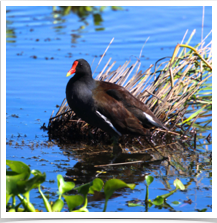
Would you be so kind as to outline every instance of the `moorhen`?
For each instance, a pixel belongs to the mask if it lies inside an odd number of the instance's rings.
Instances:
[[[66,97],[69,107],[83,120],[90,124],[90,125],[98,127],[112,136],[115,143],[119,142],[117,138],[123,134],[129,134],[137,136],[147,136],[147,129],[154,127],[164,128],[168,130],[146,105],[136,98],[123,87],[116,84],[102,81],[93,80],[91,68],[87,61],[83,59],[77,59],[73,64],[66,76],[71,76],[74,72],[75,74],[69,81],[66,87]]]

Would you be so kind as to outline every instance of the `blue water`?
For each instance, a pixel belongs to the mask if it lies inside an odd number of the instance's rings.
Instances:
[[[115,69],[130,58],[134,61],[139,57],[141,49],[145,41],[149,38],[143,50],[141,60],[141,69],[145,70],[159,59],[166,56],[171,56],[176,45],[181,41],[187,29],[188,31],[186,42],[191,32],[196,28],[196,33],[189,44],[194,46],[201,41],[202,7],[123,7],[124,11],[113,11],[108,7],[101,15],[103,20],[99,25],[95,25],[91,14],[83,21],[73,13],[63,16],[52,13],[52,6],[42,7],[17,7],[9,6],[6,13],[7,25],[6,66],[6,142],[13,140],[11,144],[6,145],[6,159],[20,160],[30,165],[32,169],[36,169],[47,173],[47,181],[43,184],[52,192],[56,192],[56,174],[66,174],[66,167],[72,167],[77,163],[76,159],[67,157],[57,144],[44,147],[43,143],[48,141],[47,133],[39,129],[43,123],[47,124],[51,114],[56,105],[60,105],[65,96],[65,88],[68,81],[66,74],[75,59],[83,58],[90,62],[94,61],[92,68],[95,69],[102,54],[113,37],[115,38],[99,67],[95,75],[102,69],[110,57],[116,62]],[[184,196],[183,200],[191,198],[194,204],[181,204],[176,210],[189,212],[198,209],[207,208],[207,212],[212,210],[205,205],[212,205],[212,193],[210,181],[206,174],[201,178],[202,190],[197,190],[196,180],[187,192],[178,192],[169,198],[169,203]],[[127,190],[125,198],[115,198],[109,201],[108,211],[117,211],[120,206],[122,211],[144,211],[143,207],[128,208],[125,201],[144,196],[145,187],[144,183],[139,183],[135,192]],[[205,7],[205,14],[203,35],[204,37],[212,30],[212,7]],[[164,187],[160,180],[156,179],[151,186],[153,193],[158,194],[163,193],[158,188]],[[90,207],[90,211],[102,211],[102,206],[97,207],[97,201],[95,207]],[[32,193],[31,198],[33,203],[38,203],[37,194]],[[168,211],[168,209],[157,209],[153,207],[149,211]],[[212,39],[211,34],[206,41],[207,44]],[[168,180],[172,184],[175,177]],[[55,183],[50,183],[49,180],[55,180]],[[42,204],[38,209],[44,209]],[[13,117],[14,113],[19,118]],[[209,190],[203,188],[208,186]]]

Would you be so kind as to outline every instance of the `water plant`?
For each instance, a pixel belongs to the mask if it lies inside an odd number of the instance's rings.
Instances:
[[[166,199],[173,194],[178,190],[185,190],[186,188],[183,184],[179,179],[174,180],[174,185],[176,188],[168,193],[162,195],[156,196],[153,200],[149,199],[149,188],[150,184],[154,181],[154,177],[150,175],[146,175],[145,177],[146,187],[146,191],[145,204],[144,204],[141,202],[138,203],[128,202],[128,206],[131,207],[141,206],[142,207],[146,207],[146,212],[149,210],[147,209],[153,205],[160,206],[161,206],[165,204],[166,203]]]
[[[136,183],[128,184],[123,181],[119,179],[109,179],[104,183],[102,179],[98,178],[98,177],[88,183],[83,184],[75,188],[75,183],[70,181],[65,181],[62,175],[57,175],[57,183],[58,189],[57,193],[59,197],[54,201],[49,201],[41,189],[41,184],[46,180],[46,174],[41,172],[37,170],[31,170],[25,163],[18,161],[7,160],[6,163],[8,167],[6,174],[6,208],[8,212],[38,212],[39,210],[34,207],[30,200],[30,191],[37,187],[40,194],[47,212],[58,212],[62,211],[66,202],[69,212],[89,212],[88,207],[88,194],[94,194],[95,191],[99,192],[103,191],[105,198],[103,212],[106,211],[108,202],[114,192],[122,188],[130,188],[132,191],[135,187]],[[155,205],[159,206],[164,204],[166,199],[178,190],[185,190],[186,188],[179,179],[174,180],[175,189],[166,194],[157,196],[155,199],[151,200],[149,198],[149,186],[154,181],[154,176],[146,175],[144,179],[146,183],[146,190],[145,203],[150,206],[151,205]],[[143,206],[143,204],[136,204],[128,201],[128,206]],[[19,198],[20,202],[16,203],[16,197]],[[12,203],[10,204],[10,199],[12,199]],[[29,178],[32,173],[33,177]]]
[[[41,184],[46,180],[46,174],[41,172],[37,170],[31,170],[25,163],[18,161],[7,160],[6,163],[10,168],[10,170],[8,169],[6,173],[6,205],[8,212],[38,212],[30,201],[30,192],[32,189],[37,187],[42,198],[45,207],[48,212],[60,212],[64,206],[64,202],[61,197],[64,197],[70,211],[79,212],[88,212],[87,206],[88,204],[87,194],[92,194],[96,191],[101,191],[104,184],[105,204],[103,211],[106,211],[107,205],[109,199],[115,191],[121,188],[127,187],[134,190],[135,184],[127,184],[119,179],[110,179],[104,183],[100,178],[96,178],[92,181],[75,188],[75,182],[66,182],[62,175],[57,175],[58,193],[59,197],[52,205],[44,194],[41,189]],[[74,195],[69,195],[66,193],[72,190],[76,190],[78,194]],[[17,205],[16,201],[16,197],[18,197],[20,201]],[[9,201],[12,197],[12,205],[8,205]],[[29,178],[32,173],[35,177]],[[20,207],[22,204],[23,208]]]

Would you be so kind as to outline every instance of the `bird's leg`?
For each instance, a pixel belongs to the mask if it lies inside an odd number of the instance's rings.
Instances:
[[[113,154],[116,155],[120,153],[122,153],[121,143],[120,145],[119,142],[119,138],[118,137],[114,137],[113,135],[112,139],[113,149]]]
[[[119,138],[114,136],[110,139],[112,139],[113,151],[113,156],[114,156],[110,163],[108,164],[113,164],[118,157],[122,154],[122,148],[120,143],[119,145]],[[98,175],[102,172],[100,172],[94,177],[98,177]],[[101,170],[103,171],[106,169]]]
[[[167,159],[167,157],[164,156],[160,151],[157,150],[154,146],[153,144],[154,144],[154,142],[152,142],[152,139],[149,141],[148,137],[146,136],[144,138],[148,144],[149,144],[154,150],[155,151],[161,155],[163,159]],[[151,141],[151,142],[150,142]]]

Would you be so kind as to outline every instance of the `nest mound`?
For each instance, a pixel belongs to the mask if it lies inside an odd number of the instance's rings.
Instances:
[[[187,45],[178,44],[170,61],[160,63],[164,58],[157,61],[155,65],[151,65],[145,72],[139,71],[141,63],[139,58],[135,63],[131,64],[131,60],[127,61],[116,70],[111,71],[115,63],[111,63],[111,57],[108,61],[103,69],[95,79],[115,83],[124,87],[132,94],[149,107],[152,111],[171,131],[170,133],[159,129],[151,130],[152,139],[156,144],[162,144],[162,142],[171,143],[175,137],[182,135],[188,135],[189,139],[194,138],[194,131],[192,129],[192,125],[205,109],[210,107],[213,103],[209,102],[204,103],[203,96],[197,92],[202,92],[205,86],[207,88],[207,81],[212,75],[212,57],[211,42],[205,46],[203,41],[194,48]],[[48,129],[49,137],[61,143],[74,143],[81,141],[89,145],[96,145],[103,142],[103,144],[108,145],[111,143],[109,135],[101,130],[88,124],[76,116],[76,114],[71,110],[67,104],[66,99],[64,99],[55,116],[53,118],[53,112],[49,120]],[[144,148],[145,141],[140,137],[135,138],[125,135],[120,138],[120,143],[126,147],[133,146]],[[201,107],[200,111],[195,109],[189,118],[185,117],[187,109],[190,105]],[[177,57],[179,47],[185,47]],[[190,49],[186,53],[186,47]],[[150,71],[154,68],[154,72]]]

